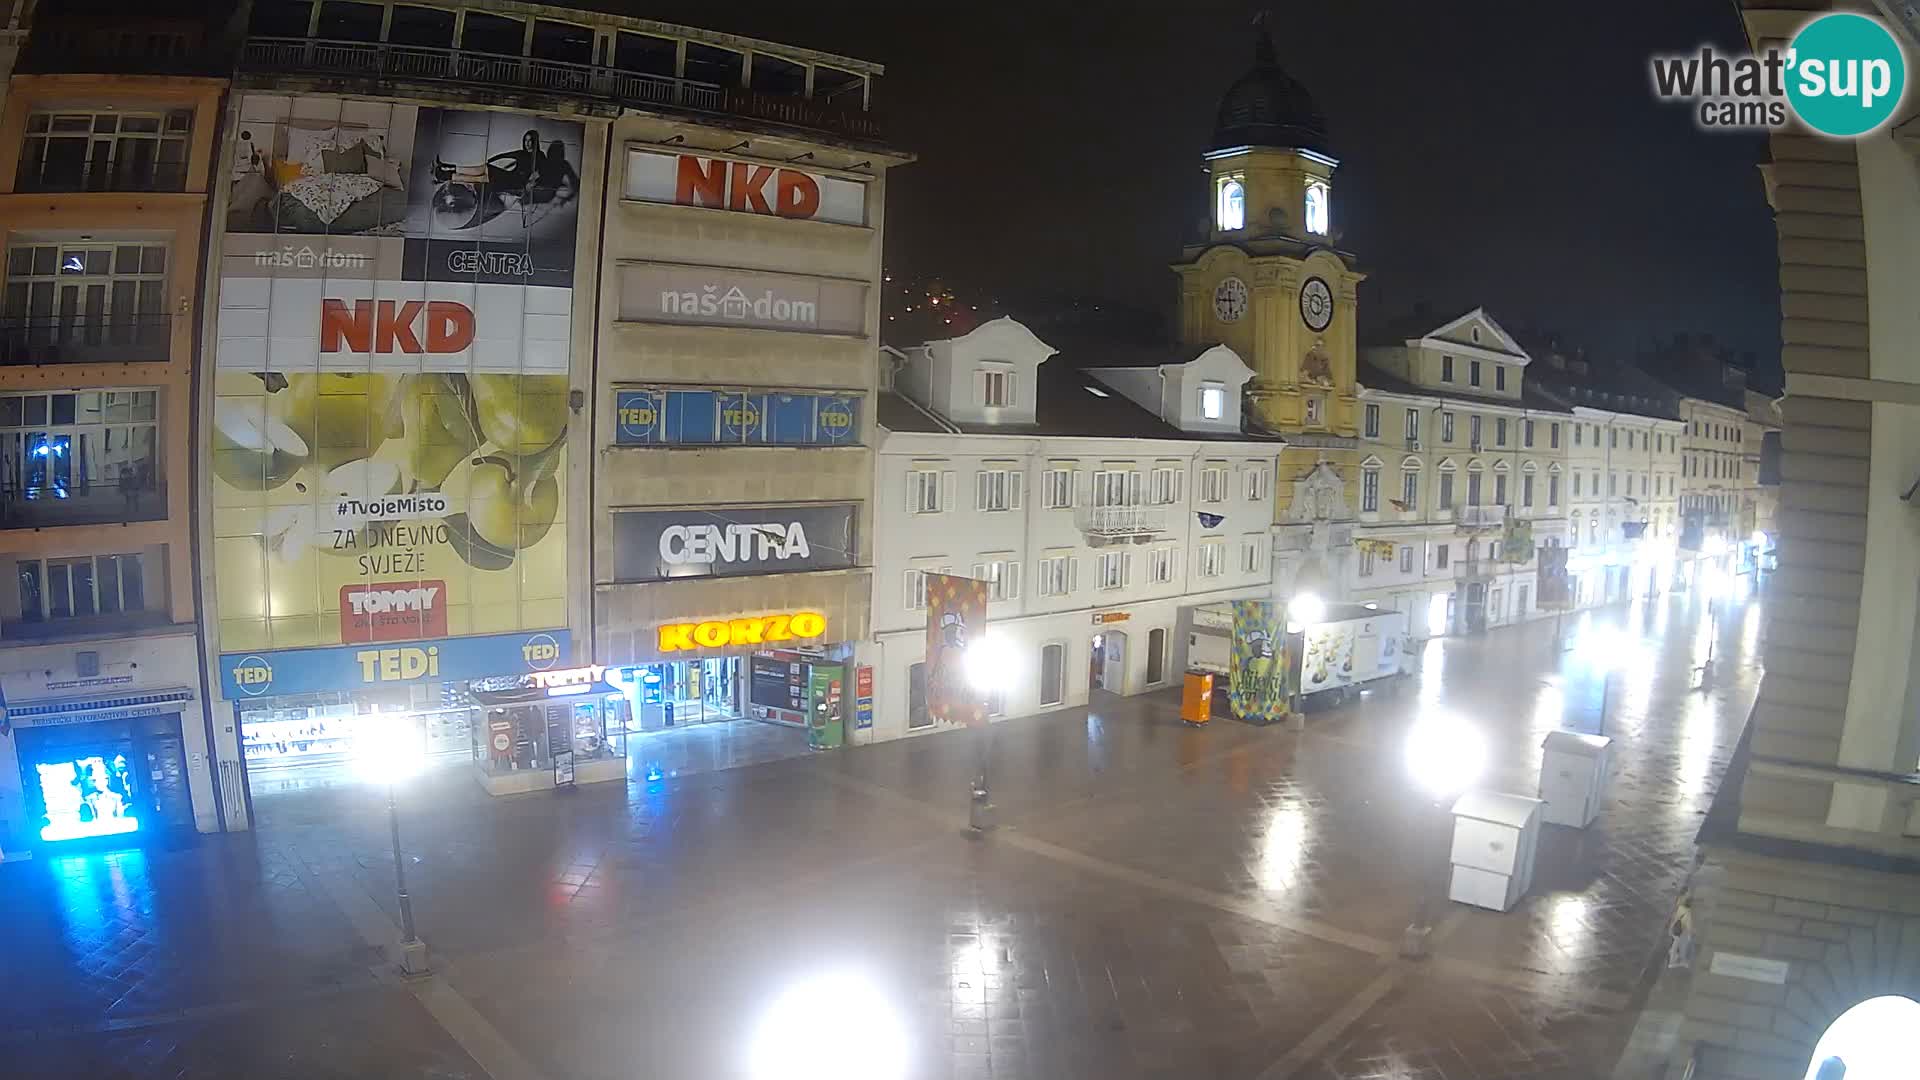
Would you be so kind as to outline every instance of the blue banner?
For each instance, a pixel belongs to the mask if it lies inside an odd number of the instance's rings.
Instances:
[[[569,630],[557,629],[552,631],[448,638],[392,644],[358,645],[222,654],[219,664],[223,696],[236,701],[267,696],[327,690],[351,690],[436,681],[457,681],[546,670],[565,665],[571,654]]]
[[[621,390],[615,396],[617,445],[749,445],[834,446],[859,444],[861,395],[805,392],[768,392],[645,388]]]

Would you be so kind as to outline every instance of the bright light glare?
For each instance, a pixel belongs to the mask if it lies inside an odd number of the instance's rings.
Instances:
[[[1821,1064],[1830,1057],[1839,1057],[1846,1064],[1845,1080],[1893,1080],[1912,1076],[1912,1033],[1920,1023],[1920,1003],[1902,996],[1881,996],[1864,1001],[1849,1009],[1833,1022],[1817,1043],[1805,1076],[1807,1080],[1818,1080]]]
[[[1617,626],[1606,624],[1595,624],[1582,635],[1579,642],[1581,656],[1590,666],[1603,671],[1610,671],[1624,666],[1639,649],[1640,643],[1635,636]]]
[[[1755,530],[1750,537],[1750,541],[1754,546],[1764,547],[1768,541],[1768,535],[1762,530]]]
[[[1010,645],[1001,635],[986,634],[969,644],[964,657],[964,670],[970,686],[982,693],[990,693],[1011,684],[1014,658]]]
[[[1427,616],[1428,630],[1429,636],[1442,636],[1448,631],[1448,599],[1445,594],[1437,593],[1430,598]]]
[[[414,724],[411,716],[402,714],[367,714],[358,718],[353,744],[353,763],[356,774],[365,782],[378,785],[393,785],[414,776],[424,764],[424,732]]]
[[[1288,612],[1290,619],[1308,627],[1318,623],[1326,616],[1326,606],[1323,600],[1312,592],[1304,592],[1296,595],[1289,601]]]
[[[1728,549],[1724,538],[1716,534],[1705,539],[1703,551],[1708,557],[1718,558],[1724,555]]]
[[[1437,798],[1449,797],[1463,791],[1477,781],[1485,766],[1485,742],[1480,732],[1471,725],[1455,717],[1442,715],[1418,719],[1408,733],[1405,751],[1406,766],[1415,783],[1429,794]]]
[[[907,1075],[909,1058],[904,1025],[890,1000],[871,982],[847,971],[812,978],[783,992],[762,1016],[749,1048],[749,1077],[758,1080],[896,1080]]]

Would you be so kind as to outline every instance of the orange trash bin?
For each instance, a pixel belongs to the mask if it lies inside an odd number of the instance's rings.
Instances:
[[[1211,718],[1214,675],[1209,673],[1191,671],[1185,674],[1182,705],[1180,713],[1182,720],[1189,724],[1198,725],[1208,722]]]

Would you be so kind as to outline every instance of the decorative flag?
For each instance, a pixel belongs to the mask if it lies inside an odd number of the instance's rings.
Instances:
[[[986,581],[943,574],[926,574],[927,616],[926,660],[927,668],[927,704],[930,715],[938,721],[982,727],[988,720],[985,700],[967,679],[965,659],[967,646],[985,635],[990,584]]]
[[[1236,717],[1253,723],[1266,724],[1282,719],[1287,713],[1291,695],[1291,666],[1286,647],[1284,606],[1270,601],[1237,600],[1233,602],[1233,630],[1229,679],[1231,709]]]

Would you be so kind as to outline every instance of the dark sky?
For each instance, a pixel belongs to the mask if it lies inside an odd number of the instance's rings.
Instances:
[[[1622,353],[1679,330],[1702,332],[1773,362],[1778,350],[1778,290],[1772,228],[1757,170],[1761,139],[1698,132],[1685,108],[1655,102],[1646,73],[1650,53],[1742,45],[1734,0],[1629,0],[1602,8],[1536,0],[1322,0],[1316,3],[1126,2],[771,3],[739,0],[730,5],[654,3],[646,14],[834,51],[886,64],[875,102],[892,140],[919,158],[890,178],[885,256],[895,272],[943,277],[964,290],[1071,293],[1158,309],[1170,306],[1174,279],[1166,267],[1205,208],[1202,163],[1220,94],[1251,64],[1251,13],[1271,9],[1280,63],[1315,94],[1342,163],[1335,180],[1334,220],[1367,272],[1362,323],[1430,301],[1438,312],[1484,305],[1506,323],[1561,329],[1600,350]]]

